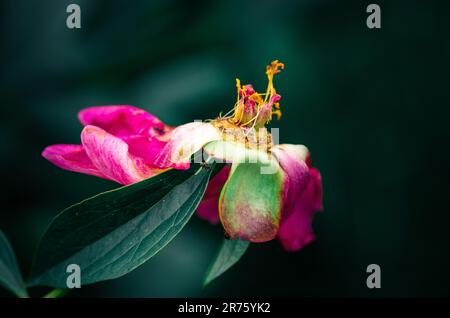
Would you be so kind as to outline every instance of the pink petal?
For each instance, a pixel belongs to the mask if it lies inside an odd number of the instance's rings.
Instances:
[[[155,165],[162,168],[171,167],[175,167],[178,169],[188,169],[189,167],[191,156],[209,142],[221,139],[221,132],[210,123],[193,122],[179,126],[173,130],[170,136],[170,139],[157,158]]]
[[[101,177],[105,177],[93,164],[87,155],[82,145],[57,144],[46,147],[42,153],[42,156],[55,165],[63,169],[71,171],[93,175]]]
[[[318,169],[316,168],[310,168],[310,183],[314,184],[310,186],[313,188],[309,194],[310,196],[308,201],[311,205],[311,209],[315,211],[322,211],[323,209],[323,195],[322,182],[321,175]]]
[[[280,164],[280,165],[287,175],[286,182],[283,193],[283,213],[282,218],[285,219],[294,211],[294,205],[296,204],[296,200],[302,193],[309,181],[309,169],[305,161],[305,160],[309,153],[306,147],[301,145],[295,145],[283,144],[272,147],[271,152],[276,157]]]
[[[160,140],[155,137],[151,137],[140,135],[135,135],[125,138],[121,138],[124,142],[128,144],[129,152],[135,156],[142,158],[145,163],[151,166],[155,166],[155,162],[159,154],[165,146],[166,142]]]
[[[210,181],[208,185],[203,198],[197,209],[197,215],[202,218],[209,221],[213,224],[217,224],[219,221],[219,213],[218,209],[219,199],[220,193],[225,183],[228,178],[230,170],[230,166],[227,165],[222,168],[220,172],[215,175]]]
[[[127,143],[129,147],[129,152],[135,156],[142,158],[146,164],[153,166],[155,162],[157,155],[164,147],[172,129],[167,126],[154,116],[138,108],[131,106],[105,106],[101,107],[93,107],[82,110],[79,114],[80,121],[85,125],[89,125],[96,126],[121,139]]]
[[[163,171],[163,170],[151,166],[145,163],[143,159],[134,155],[129,152],[128,144],[121,139],[113,135],[98,127],[88,125],[83,130],[81,134],[81,140],[88,157],[90,158],[94,166],[107,178],[123,184],[127,184],[134,183],[155,175]]]
[[[289,217],[282,222],[278,235],[279,240],[285,249],[289,251],[297,251],[314,240],[315,236],[312,227],[313,215],[315,211],[322,210],[322,190],[321,177],[319,171],[313,167],[310,171],[311,176],[308,185],[300,197],[296,201],[293,212]]]
[[[320,172],[317,169],[310,167],[310,157],[309,152],[306,147],[293,145],[280,145],[275,147],[271,150],[278,159],[283,169],[288,175],[288,182],[287,191],[284,196],[285,202],[285,210],[279,232],[278,237],[285,249],[289,251],[296,251],[314,240],[315,238],[312,228],[312,221],[314,212],[322,209],[322,188]],[[308,176],[306,179],[304,171],[307,171]]]
[[[99,127],[111,134],[118,137],[126,137],[132,135],[138,135],[162,137],[172,129],[156,117],[148,113],[141,109],[131,106],[119,105],[117,106],[104,106],[87,108],[79,112],[78,116],[80,121],[84,125],[91,125]]]

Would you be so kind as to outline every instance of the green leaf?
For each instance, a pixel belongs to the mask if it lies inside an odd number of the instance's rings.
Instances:
[[[18,266],[16,258],[12,248],[8,240],[0,229],[0,284],[6,288],[19,297],[28,297],[26,289],[22,277],[20,270]]]
[[[67,266],[71,264],[80,265],[82,285],[119,277],[126,274],[142,264],[163,248],[180,232],[192,215],[204,194],[212,169],[208,169],[192,164],[190,169],[185,171],[171,170],[137,183],[100,194],[68,208],[59,214],[53,221],[42,239],[35,258],[29,285],[44,285],[62,288],[66,287],[66,280],[70,274],[66,273]]]
[[[212,281],[221,275],[239,261],[247,249],[250,243],[239,239],[235,240],[229,240],[225,239],[214,261],[210,266],[205,276],[204,280],[203,287],[205,287]]]

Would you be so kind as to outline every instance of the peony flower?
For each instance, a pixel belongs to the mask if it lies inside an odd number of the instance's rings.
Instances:
[[[311,166],[310,152],[304,145],[276,144],[272,141],[276,136],[266,130],[265,125],[271,121],[273,115],[281,118],[280,98],[273,85],[273,78],[285,65],[275,60],[267,68],[268,86],[266,92],[262,94],[256,92],[251,85],[242,85],[237,78],[237,101],[229,114],[204,122],[193,122],[173,128],[166,125],[154,116],[132,106],[115,106],[93,107],[80,111],[79,118],[84,127],[81,134],[81,145],[55,145],[47,147],[43,152],[43,156],[55,165],[68,170],[95,175],[124,184],[129,184],[151,177],[168,169],[188,169],[192,155],[201,150],[208,161],[213,160],[229,163],[210,180],[204,196],[197,210],[199,216],[215,224],[221,222],[228,236],[254,242],[264,242],[277,238],[286,250],[297,251],[315,239],[312,227],[313,213],[322,209],[322,187],[320,172]]]

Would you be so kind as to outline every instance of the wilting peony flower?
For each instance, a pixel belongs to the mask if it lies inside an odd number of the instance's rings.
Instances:
[[[112,106],[87,108],[79,113],[79,119],[85,126],[81,134],[82,145],[55,145],[47,147],[43,153],[44,157],[61,168],[94,175],[113,180],[122,184],[129,184],[155,175],[171,168],[188,169],[192,155],[202,149],[208,158],[229,163],[211,180],[196,213],[213,223],[221,222],[227,234],[232,238],[239,238],[253,242],[263,242],[278,238],[286,250],[296,251],[315,239],[311,225],[314,212],[322,209],[322,185],[319,171],[311,166],[310,154],[306,146],[285,144],[277,145],[272,141],[273,136],[264,128],[274,115],[281,117],[279,102],[280,98],[273,85],[273,77],[285,66],[275,60],[266,69],[269,82],[265,94],[258,94],[250,84],[242,86],[237,78],[237,101],[230,114],[205,122],[193,122],[173,128],[166,125],[153,116],[133,106]]]

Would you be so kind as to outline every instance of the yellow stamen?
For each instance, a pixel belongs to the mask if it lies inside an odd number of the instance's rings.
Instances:
[[[277,116],[277,120],[280,120],[281,116],[281,111],[278,109],[271,112],[272,115],[276,115]]]
[[[268,78],[268,85],[265,98],[265,102],[276,93],[276,92],[273,86],[273,79],[274,75],[279,73],[281,72],[280,68],[284,70],[284,64],[280,62],[277,60],[271,62],[271,64],[266,67],[266,74]]]
[[[246,85],[242,86],[239,78],[236,78],[237,100],[233,110],[234,112],[232,121],[236,124],[243,126],[248,126],[251,122],[253,127],[254,126],[260,113],[261,107],[269,102],[276,94],[276,89],[274,88],[273,81],[274,75],[280,73],[283,68],[284,70],[284,64],[276,60],[271,62],[271,64],[266,67],[266,73],[268,80],[268,84],[266,92],[261,94],[256,92],[249,96],[245,95],[248,93]],[[254,102],[255,108],[252,112],[256,111],[256,113],[251,114],[245,109],[245,102],[244,98]],[[277,101],[272,108],[276,109],[271,111],[270,115],[276,115],[278,119],[281,117],[280,105]],[[252,116],[250,120],[248,120],[248,115]],[[269,121],[270,117],[266,120]]]
[[[256,93],[252,95],[248,98],[251,100],[255,102],[258,107],[264,103],[264,101],[261,96],[260,94]]]

